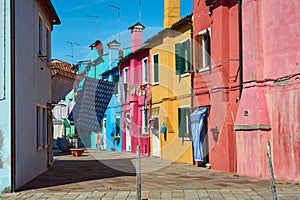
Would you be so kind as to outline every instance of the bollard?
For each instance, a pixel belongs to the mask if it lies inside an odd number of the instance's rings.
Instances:
[[[140,147],[138,144],[136,147],[136,186],[137,200],[141,200],[141,181],[140,166]]]
[[[275,183],[273,170],[272,161],[271,150],[270,143],[268,140],[267,145],[267,154],[269,163],[269,167],[270,177],[271,185],[273,200],[277,200],[277,195]]]

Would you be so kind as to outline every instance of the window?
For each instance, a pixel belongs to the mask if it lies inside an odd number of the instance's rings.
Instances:
[[[114,94],[116,94],[117,96],[118,92],[118,86],[119,78],[119,74],[115,74],[114,76],[113,74],[113,82],[117,83],[117,86],[115,87]]]
[[[36,146],[38,150],[42,145],[41,144],[41,137],[42,139],[41,134],[41,108],[40,106],[36,106],[36,144],[38,146]]]
[[[124,84],[128,83],[128,67],[124,68],[124,76],[123,83],[126,83]]]
[[[42,133],[43,137],[43,146],[46,147],[47,145],[47,109],[44,107],[43,106],[42,113],[42,125],[43,135]]]
[[[196,37],[195,52],[195,61],[196,65],[195,65],[197,70],[205,69],[206,68],[210,68],[211,64],[211,50],[210,41],[211,43],[210,35],[210,31],[207,29],[203,31],[199,33],[200,34]]]
[[[147,84],[148,82],[148,58],[144,58],[142,61],[142,76],[143,84]]]
[[[191,130],[190,125],[191,127],[190,118],[190,108],[186,107],[187,108],[178,108],[178,123],[179,137],[186,138],[191,138]]]
[[[39,39],[38,37],[39,41],[38,41],[39,43],[39,49],[38,53],[39,55],[43,55],[43,22],[41,17],[39,17],[39,28],[38,33]]]
[[[116,130],[116,136],[120,136],[120,131],[121,123],[120,125],[121,121],[120,123],[120,117],[117,117],[116,120],[116,128],[115,126]]]
[[[159,54],[155,54],[154,56],[153,54],[153,84],[157,84],[159,81]]]
[[[142,114],[142,134],[148,134],[148,110],[144,108],[143,107]]]
[[[159,128],[159,117],[153,117],[152,122],[150,123],[154,124],[152,126],[152,134],[157,136],[158,138],[159,136],[160,131]]]
[[[175,46],[175,56],[176,74],[178,74],[179,75],[190,71],[190,41],[189,39],[185,41],[180,43],[176,43]]]

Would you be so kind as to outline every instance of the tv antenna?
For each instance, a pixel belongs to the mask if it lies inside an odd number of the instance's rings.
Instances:
[[[119,44],[120,42],[120,7],[112,5],[107,5],[110,7],[118,10],[118,32]]]
[[[98,23],[99,17],[98,16],[90,15],[86,15],[86,17],[93,18],[97,19],[96,20],[96,39],[98,39]]]

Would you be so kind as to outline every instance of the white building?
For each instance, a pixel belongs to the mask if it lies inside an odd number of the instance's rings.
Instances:
[[[60,24],[60,20],[50,0],[0,0],[0,110],[0,193],[5,192],[13,192],[34,178],[48,169],[52,162],[51,143],[52,133],[51,119],[49,115],[51,112],[51,102],[52,98],[51,93],[51,32],[54,24]]]

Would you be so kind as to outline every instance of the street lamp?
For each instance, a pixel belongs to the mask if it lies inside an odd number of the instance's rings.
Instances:
[[[118,30],[119,44],[120,42],[120,7],[119,7],[112,5],[107,5],[110,7],[118,10]]]

